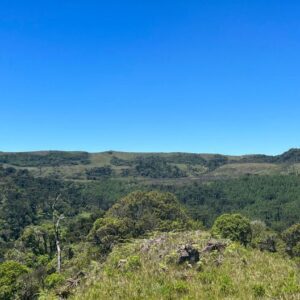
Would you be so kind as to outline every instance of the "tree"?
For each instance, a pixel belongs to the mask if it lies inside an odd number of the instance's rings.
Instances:
[[[300,256],[300,223],[299,223],[292,226],[283,232],[282,237],[286,244],[286,251],[291,257]]]
[[[105,246],[106,249],[111,247],[115,242],[132,237],[137,237],[154,230],[165,231],[190,229],[192,228],[199,227],[199,224],[191,220],[174,195],[170,193],[152,192],[146,192],[138,191],[130,194],[119,201],[109,209],[103,218],[96,220],[90,234],[90,236],[95,243],[99,245]]]
[[[55,244],[55,233],[53,227],[50,222],[46,222],[40,225],[31,225],[26,227],[23,232],[21,236],[17,241],[17,243],[15,243],[15,247],[19,245],[24,249],[30,250],[35,255],[47,255],[52,256],[55,252],[56,245]]]
[[[60,273],[61,271],[61,251],[60,232],[60,222],[65,218],[63,214],[60,214],[58,210],[56,209],[56,205],[59,200],[61,196],[61,194],[59,194],[56,198],[52,205],[52,217],[55,234],[55,240],[57,252],[57,273]]]
[[[252,247],[260,249],[262,251],[277,252],[277,248],[280,243],[281,245],[281,241],[277,233],[268,228],[264,222],[259,220],[253,220],[255,221],[251,221],[251,225],[252,235],[251,245]]]
[[[0,299],[5,299],[7,300],[12,299],[16,299],[16,293],[18,293],[18,291],[22,290],[22,283],[17,281],[19,278],[30,271],[27,267],[17,262],[13,261],[7,261],[5,262],[0,264]]]
[[[241,243],[246,246],[251,240],[252,234],[250,222],[247,218],[239,214],[223,214],[215,220],[214,224],[212,228],[212,234],[215,236],[219,236],[223,238],[227,238]]]

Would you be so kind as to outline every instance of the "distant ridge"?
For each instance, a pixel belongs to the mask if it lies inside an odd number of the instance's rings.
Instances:
[[[10,167],[28,169],[34,176],[43,177],[53,176],[56,178],[63,178],[71,180],[100,180],[104,178],[135,179],[152,181],[156,179],[162,180],[176,180],[176,182],[191,180],[211,180],[228,177],[237,177],[250,174],[265,175],[300,173],[300,149],[293,148],[281,154],[273,156],[269,155],[258,154],[235,156],[216,154],[203,154],[178,152],[164,153],[143,153],[133,152],[107,151],[96,153],[92,153],[81,151],[58,151],[8,152],[0,152],[0,164],[6,167]]]

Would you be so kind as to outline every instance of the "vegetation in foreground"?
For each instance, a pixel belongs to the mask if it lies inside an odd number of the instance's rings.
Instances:
[[[60,197],[56,198],[57,203],[53,204],[52,224],[48,221],[41,225],[27,226],[11,248],[4,254],[5,260],[0,266],[0,299],[135,299],[253,299],[257,298],[274,299],[296,299],[300,297],[299,265],[300,224],[296,224],[279,234],[266,227],[262,221],[252,221],[239,214],[224,214],[217,218],[210,233],[204,230],[202,224],[192,219],[174,195],[170,193],[136,191],[121,199],[106,212],[93,217],[89,214],[83,214],[67,227],[58,225],[64,219],[58,210]]]
[[[97,299],[96,294],[106,299],[175,299],[179,298],[188,299],[240,299],[243,292],[248,298],[283,299],[299,299],[300,215],[300,178],[297,174],[258,176],[249,175],[238,178],[199,183],[180,184],[160,181],[142,183],[138,180],[118,180],[108,167],[93,168],[87,173],[91,180],[65,180],[58,176],[37,176],[32,170],[0,166],[0,299],[58,299],[75,298]],[[178,168],[170,168],[161,160],[155,162],[152,156],[139,163],[153,174],[168,171],[179,174]],[[78,166],[75,160],[82,159],[82,154],[75,153],[73,157],[66,156],[71,167]],[[125,162],[115,159],[114,164],[121,168]],[[172,158],[181,161],[188,158],[180,155]],[[53,158],[58,159],[61,155],[54,153]]]
[[[283,258],[279,255],[262,252],[256,249],[246,248],[238,243],[227,240],[212,240],[209,233],[200,231],[160,233],[153,234],[151,238],[135,240],[129,243],[117,245],[109,255],[105,263],[95,265],[93,270],[84,284],[77,289],[72,299],[94,300],[99,299],[242,299],[299,299],[300,289],[299,273],[296,266],[292,261]],[[189,245],[200,251],[200,260],[195,263],[186,262],[178,264],[179,251],[183,245]],[[221,243],[225,244],[224,249],[205,252],[208,242]],[[52,296],[45,294],[45,299]]]

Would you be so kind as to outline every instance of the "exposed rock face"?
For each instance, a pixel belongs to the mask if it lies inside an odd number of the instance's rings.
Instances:
[[[160,236],[159,237],[148,240],[142,245],[141,250],[143,252],[147,252],[152,248],[150,247],[157,246],[158,246],[164,243],[166,239],[166,235],[165,234]]]
[[[199,251],[189,244],[187,244],[183,246],[178,250],[179,255],[178,262],[178,264],[181,264],[185,262],[194,263],[198,262],[200,258],[200,256]]]
[[[206,247],[201,251],[203,253],[215,251],[215,250],[219,252],[225,249],[227,245],[224,243],[217,241],[215,242],[208,242]]]

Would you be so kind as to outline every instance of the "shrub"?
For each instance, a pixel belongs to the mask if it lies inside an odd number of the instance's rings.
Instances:
[[[191,220],[181,206],[174,195],[170,193],[150,192],[144,192],[138,191],[130,194],[126,197],[122,199],[117,203],[105,214],[104,218],[97,219],[89,235],[96,244],[102,245],[105,250],[109,250],[116,242],[133,237],[137,237],[154,230],[164,231],[188,229],[192,228],[195,229],[201,225]]]
[[[54,288],[58,286],[63,283],[65,279],[63,275],[58,273],[52,273],[46,277],[44,282],[46,287],[47,288],[49,289]]]
[[[113,171],[110,166],[105,166],[103,167],[97,167],[89,169],[86,170],[87,179],[91,180],[95,180],[99,178],[108,177],[112,176],[113,175]]]
[[[256,248],[260,249],[262,251],[277,252],[278,245],[280,242],[279,235],[268,228],[267,227],[264,222],[257,220],[250,222],[252,234],[252,238],[251,245]]]
[[[127,267],[128,269],[129,270],[131,271],[139,269],[141,266],[141,261],[139,256],[135,255],[128,257]]]
[[[0,264],[0,299],[13,299],[17,298],[15,297],[18,292],[22,290],[22,287],[18,280],[21,276],[27,273],[29,273],[29,269],[25,266],[17,262],[13,261],[7,261],[5,262]]]
[[[110,250],[115,243],[132,236],[133,224],[131,220],[127,218],[120,219],[112,217],[101,218],[96,220],[90,233],[89,236],[95,243],[102,246],[103,250],[107,251]]]
[[[293,257],[295,257],[300,256],[300,223],[292,226],[283,232],[282,237],[286,244],[286,250],[289,255]]]
[[[259,284],[257,284],[252,287],[254,296],[257,298],[265,296],[266,291],[263,285]]]
[[[251,230],[250,221],[242,215],[238,214],[223,214],[215,220],[214,224],[212,228],[212,234],[215,236],[219,236],[223,238],[227,238],[233,241],[237,241],[243,244],[243,245],[247,245],[251,240],[252,231]]]

